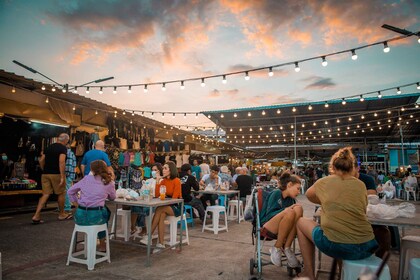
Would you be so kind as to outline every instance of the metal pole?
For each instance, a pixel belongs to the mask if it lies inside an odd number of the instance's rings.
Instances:
[[[401,122],[399,126],[401,140],[401,144],[402,158],[402,163],[403,167],[405,167],[405,163],[404,146],[404,141],[402,127]],[[400,111],[398,111],[398,115],[400,118]]]
[[[296,132],[297,134],[296,125],[296,117],[294,117],[294,168],[298,167],[297,166],[297,147],[296,147],[297,145],[296,140],[297,142],[297,137]]]
[[[365,150],[364,148],[365,160],[365,164],[367,164],[367,160],[368,162],[367,157],[367,149],[366,136],[364,139]]]

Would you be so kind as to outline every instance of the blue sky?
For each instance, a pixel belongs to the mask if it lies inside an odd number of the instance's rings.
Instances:
[[[385,23],[413,31],[420,31],[420,1],[291,1],[262,0],[258,1],[115,1],[26,1],[2,0],[0,4],[0,68],[38,80],[45,81],[41,76],[35,75],[12,63],[15,59],[62,83],[79,84],[110,76],[116,78],[102,85],[132,84],[185,79],[289,62],[351,48],[395,37],[396,33],[380,28]],[[186,83],[186,90],[179,90],[179,84],[167,84],[167,92],[162,92],[159,86],[150,86],[147,94],[140,88],[133,88],[133,94],[127,94],[127,88],[120,88],[117,95],[112,95],[112,89],[106,89],[103,95],[98,95],[98,89],[92,89],[89,97],[125,109],[184,112],[214,110],[322,100],[343,97],[419,81],[420,65],[420,45],[415,37],[388,44],[392,50],[385,55],[380,45],[360,50],[356,61],[352,61],[349,53],[328,58],[328,67],[322,67],[319,60],[300,63],[301,71],[296,74],[292,66],[276,69],[274,77],[268,77],[267,72],[251,73],[250,81],[245,81],[242,75],[229,77],[226,85],[222,84],[220,78],[207,80],[203,89],[198,81]],[[202,125],[210,124],[206,118],[178,117],[159,121],[177,124]],[[415,87],[403,89],[407,94],[416,91]]]

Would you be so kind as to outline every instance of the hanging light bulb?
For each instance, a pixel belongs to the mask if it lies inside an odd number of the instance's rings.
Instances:
[[[346,101],[345,98],[342,98],[342,103],[341,101],[342,105],[346,105]]]
[[[250,77],[247,70],[245,73],[245,75],[244,79],[248,81],[249,79],[250,81]]]
[[[205,82],[203,77],[201,80],[201,87],[205,87]]]
[[[136,115],[135,114],[133,110],[132,112],[132,116]]]
[[[51,90],[54,92],[56,91],[56,89],[54,85],[53,86]]]
[[[89,94],[90,90],[89,92],[89,87],[86,87],[86,94]]]
[[[125,115],[126,115],[126,112],[124,110],[122,114]]]
[[[235,113],[232,115],[236,118],[237,117],[237,113]]]
[[[269,69],[268,76],[272,77],[274,75],[273,70],[272,66],[271,68],[270,66]]]
[[[174,112],[172,117],[175,118],[175,114]]]
[[[351,50],[352,57],[351,55],[352,60],[357,60],[358,57],[355,51],[356,50]]]
[[[198,113],[196,113],[195,118],[198,118]]]
[[[163,114],[162,112],[162,118],[166,117],[165,116],[164,112]]]
[[[366,99],[364,99],[363,95],[360,95],[360,100],[359,98],[360,102],[362,102]]]
[[[279,109],[277,109],[277,114],[280,114],[281,112],[281,110]]]
[[[310,104],[309,103],[308,110],[312,110],[312,105]]]
[[[223,75],[222,82],[224,84],[228,83],[227,82],[226,75]]]
[[[16,90],[14,86],[13,85],[11,92],[14,93],[16,92]]]
[[[327,60],[326,62],[326,58],[324,55],[322,58],[322,63],[321,63],[323,67],[326,67],[328,64]]]
[[[103,89],[104,88],[100,87],[99,94],[103,94]]]
[[[397,94],[401,94],[401,92],[400,87],[397,87]]]
[[[73,93],[77,93],[78,91],[78,87],[77,86],[73,89]]]
[[[162,89],[161,87],[162,91],[166,91],[166,85],[164,82],[162,85]]]
[[[378,115],[376,111],[374,114],[374,117],[377,117]]]
[[[384,44],[384,50],[383,48],[384,53],[388,53],[390,50],[390,49],[386,41],[382,44]]]
[[[361,119],[365,119],[365,116],[363,115],[362,114]]]
[[[401,111],[403,111],[404,113],[405,109],[404,106],[403,108],[402,106]]]
[[[416,109],[419,108],[419,104],[416,103],[415,106]]]
[[[221,114],[220,117],[223,118],[224,118],[224,114]]]
[[[74,104],[72,110],[75,111],[76,109],[75,105]]]
[[[132,122],[134,121],[130,120],[130,124],[134,123]]]
[[[382,95],[380,91],[379,90],[377,94],[379,99],[382,98]]]
[[[328,121],[327,120],[323,123],[326,125],[328,125]]]
[[[417,83],[416,84],[417,87],[415,88],[420,89],[420,83],[419,82]]]
[[[295,72],[299,72],[300,70],[300,68],[298,62],[295,62]]]
[[[349,117],[348,120],[351,121],[352,121],[352,117]]]
[[[65,87],[63,87],[62,90],[63,93],[67,93],[65,92],[67,91]]]
[[[326,101],[324,107],[327,108],[329,107],[328,101]]]
[[[131,94],[132,93],[131,86],[129,86],[128,89],[128,93]]]
[[[115,86],[114,85],[113,94],[116,94],[117,92],[117,87]]]
[[[45,85],[42,85],[41,89],[44,90],[46,89]]]
[[[292,112],[296,112],[296,108],[294,106],[292,109]]]
[[[248,114],[248,117],[251,117],[252,113],[251,115],[251,112],[248,112],[247,116]]]
[[[313,126],[316,126],[317,125],[316,122],[313,122]]]
[[[263,109],[262,114],[263,116],[267,114],[266,113]]]
[[[180,89],[182,90],[185,89],[184,81],[181,81]]]
[[[148,86],[146,83],[144,86],[144,93],[147,93],[148,91]]]
[[[96,109],[95,114],[96,115],[98,115],[98,111]]]
[[[47,97],[45,101],[45,103],[49,103],[49,98]]]

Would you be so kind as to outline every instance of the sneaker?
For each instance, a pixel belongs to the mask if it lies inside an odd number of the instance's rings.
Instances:
[[[274,265],[279,266],[281,265],[281,249],[274,246],[270,248],[269,251],[271,255],[270,256],[271,261]]]
[[[154,250],[153,249],[153,254],[160,252],[162,249],[165,249],[165,246],[159,243],[157,243]]]
[[[144,244],[145,245],[149,244],[148,243],[148,234],[145,235],[141,238],[140,243]],[[152,240],[155,239],[159,238],[158,237],[158,235],[152,235]]]
[[[284,251],[284,253],[287,259],[288,263],[289,266],[293,268],[301,266],[300,265],[300,263],[296,257],[295,253],[289,248],[285,248]]]

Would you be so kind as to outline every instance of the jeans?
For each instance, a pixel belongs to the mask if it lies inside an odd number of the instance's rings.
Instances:
[[[186,202],[185,204],[191,206],[198,211],[200,220],[203,221],[204,219],[205,214],[205,210],[203,206],[203,204],[200,200],[200,199],[194,197],[190,202]]]
[[[207,207],[207,200],[211,201],[210,202],[211,207],[212,206],[216,205],[215,204],[216,199],[218,199],[218,195],[216,194],[203,194],[201,198],[200,199],[203,205],[204,209],[208,208]]]
[[[76,210],[74,218],[76,224],[79,225],[85,226],[94,225],[100,225],[105,223],[109,224],[108,223],[110,216],[110,211],[106,206],[99,210],[83,210],[79,208]],[[105,238],[107,232],[103,231],[98,233],[98,238],[100,239]]]
[[[132,206],[131,209],[132,213],[134,213],[138,215],[137,217],[136,224],[137,227],[144,227],[146,226],[145,219],[149,214],[149,208],[137,206]]]
[[[64,211],[71,211],[71,203],[68,196],[67,192],[68,190],[72,185],[73,180],[69,177],[66,177],[66,187],[65,198]]]

